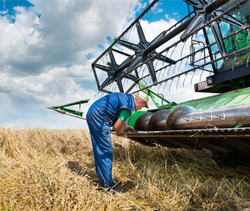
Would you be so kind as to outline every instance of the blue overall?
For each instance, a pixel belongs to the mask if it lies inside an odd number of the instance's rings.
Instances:
[[[135,108],[135,102],[133,97],[131,94],[117,93],[111,93],[101,98],[91,105],[87,113],[86,118],[90,133],[91,137],[94,156],[95,161],[96,173],[102,187],[112,187],[114,184],[112,177],[112,169],[113,153],[113,149],[111,137],[111,129],[110,127],[114,125],[118,118],[120,113],[120,109],[125,108],[129,109],[132,113]]]

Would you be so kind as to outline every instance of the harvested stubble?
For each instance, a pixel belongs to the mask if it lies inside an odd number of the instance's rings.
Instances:
[[[90,137],[87,130],[52,130],[39,128],[14,130],[8,127],[1,127],[0,132],[0,210],[104,210],[248,210],[250,206],[250,169],[245,167],[237,168],[220,168],[212,161],[210,153],[204,150],[200,151],[172,150],[158,146],[154,148],[143,146],[121,137],[113,136],[114,152],[114,159],[113,172],[115,180],[123,182],[117,188],[121,193],[114,195],[99,191],[96,178]]]

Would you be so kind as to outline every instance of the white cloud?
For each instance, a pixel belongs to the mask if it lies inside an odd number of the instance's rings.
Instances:
[[[38,125],[52,127],[83,127],[83,123],[71,118],[66,122],[60,118],[67,119],[56,113],[46,109],[46,107],[80,100],[89,98],[93,100],[97,91],[93,74],[91,71],[91,63],[95,57],[100,56],[101,50],[98,46],[100,43],[106,47],[108,35],[112,38],[117,37],[122,31],[127,18],[137,2],[130,0],[126,1],[118,0],[100,0],[96,1],[82,0],[55,0],[51,1],[37,0],[30,0],[34,7],[25,8],[19,6],[14,8],[16,13],[14,18],[8,15],[4,16],[0,16],[0,55],[0,95],[1,99],[0,110],[5,112],[1,117],[1,125],[6,124],[13,126],[24,127],[28,127]],[[88,109],[89,104],[83,106],[84,111]],[[2,15],[8,12],[6,9],[0,12]]]

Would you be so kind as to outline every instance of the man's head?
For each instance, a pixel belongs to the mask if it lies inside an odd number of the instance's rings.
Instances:
[[[149,108],[148,107],[148,101],[149,99],[147,94],[142,91],[140,91],[134,95],[135,101],[135,111],[139,110],[143,107]]]

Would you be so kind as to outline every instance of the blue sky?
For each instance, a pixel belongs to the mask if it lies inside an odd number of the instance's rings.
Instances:
[[[8,16],[9,20],[12,22],[16,21],[15,20],[15,16],[16,12],[14,8],[18,6],[24,7],[27,8],[35,6],[28,1],[24,0],[0,0],[0,11],[2,11],[1,16]]]
[[[162,19],[166,19],[165,15],[168,15],[169,18],[175,18],[179,19],[179,18],[183,17],[188,14],[188,9],[187,5],[184,1],[180,0],[167,0],[163,1],[159,1],[159,2],[155,10],[151,12],[155,15],[148,16],[150,17],[149,21],[156,21]],[[147,15],[142,19],[147,20],[148,18],[148,17]],[[138,13],[137,11],[137,17],[141,12],[141,10],[140,9]]]
[[[7,125],[16,128],[29,127],[62,128],[82,128],[86,127],[85,121],[62,115],[47,109],[50,106],[58,105],[85,99],[91,99],[91,102],[102,96],[98,91],[91,69],[91,64],[110,44],[114,38],[118,37],[129,24],[151,2],[147,1],[123,0],[99,0],[95,1],[85,0],[55,0],[51,1],[39,0],[0,0],[0,56],[0,97],[1,101],[0,108],[0,126]],[[150,13],[144,17],[145,27],[152,27],[152,23],[157,22],[155,25],[165,30],[169,23],[178,20],[187,14],[187,5],[181,0],[161,0],[154,13]],[[90,104],[87,104],[81,107],[85,114]],[[156,25],[163,23],[158,20],[163,20],[164,26]]]
[[[10,11],[8,13],[13,15],[14,13],[15,15],[15,11],[13,9],[14,7],[19,6],[28,7],[33,6],[35,6],[28,1],[24,0],[1,0],[0,10],[6,10]]]
[[[165,1],[160,1],[157,7],[157,11],[161,10],[168,14],[168,15],[172,17],[176,14],[180,15],[181,16],[186,14],[188,10],[185,2],[181,0],[171,0],[164,2]],[[9,11],[5,14],[15,16],[15,12],[14,8],[18,6],[25,7],[25,8],[34,7],[34,4],[31,3],[27,0],[0,0],[0,11]],[[143,7],[141,7],[141,5],[136,6],[135,11],[136,9],[136,16],[139,16],[141,13],[150,2],[146,0],[142,0]],[[152,17],[152,21],[158,20],[164,18],[163,16],[163,12],[156,12]],[[172,3],[176,4],[178,4],[173,7]],[[145,19],[147,18],[146,16]]]

